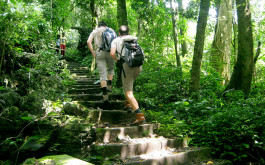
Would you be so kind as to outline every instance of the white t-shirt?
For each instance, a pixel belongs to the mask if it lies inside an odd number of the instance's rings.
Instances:
[[[102,26],[98,28],[97,28],[90,33],[92,34],[90,34],[88,39],[92,38],[90,39],[94,40],[95,50],[96,50],[98,51],[101,46],[102,42],[102,34],[106,29],[106,27]],[[114,32],[114,30],[110,28],[108,29]]]
[[[61,37],[60,40],[61,41],[60,44],[65,45],[66,45],[67,41],[67,38],[65,37]]]
[[[116,50],[118,53],[118,58],[119,58],[121,54],[123,57],[125,52],[122,50],[124,43],[124,41],[138,40],[136,39],[138,38],[130,35],[124,35],[126,36],[121,36],[114,39],[111,44],[111,48],[116,48]]]

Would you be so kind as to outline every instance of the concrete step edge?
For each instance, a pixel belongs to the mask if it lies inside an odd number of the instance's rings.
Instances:
[[[163,153],[161,152],[157,154],[152,153],[147,155],[139,155],[138,157],[123,159],[123,165],[189,165],[196,164],[196,161],[199,165],[202,161],[207,161],[212,158],[211,157],[211,148],[210,148],[204,147],[206,148],[196,148],[185,151],[173,153],[170,153],[163,155]]]
[[[107,157],[119,154],[121,158],[127,157],[131,157],[143,154],[148,154],[156,152],[165,151],[171,148],[172,142],[175,139],[167,139],[163,137],[158,137],[160,138],[140,138],[130,139],[126,140],[126,139],[119,143],[106,143],[108,144],[101,143],[97,143],[93,145],[92,146],[96,154],[101,156],[103,157]]]
[[[160,126],[157,124],[151,123],[147,123],[139,126],[121,126],[106,128],[99,128],[95,129],[95,131],[97,135],[97,141],[100,142],[107,143],[117,141],[122,141],[123,139],[130,138],[139,138],[151,136],[154,136],[154,131]]]

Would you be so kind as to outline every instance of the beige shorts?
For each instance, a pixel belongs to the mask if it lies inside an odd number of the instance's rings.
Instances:
[[[133,91],[133,84],[135,80],[138,76],[140,73],[142,69],[141,65],[140,67],[130,67],[125,63],[123,63],[123,66],[125,74],[126,77],[124,77],[123,71],[122,74],[122,80],[123,90],[126,91]]]
[[[107,77],[107,75],[113,75],[114,73],[114,60],[111,58],[110,53],[110,52],[103,51],[99,51],[98,53],[97,51],[96,58],[96,63],[99,71],[100,79],[101,80],[108,80]]]

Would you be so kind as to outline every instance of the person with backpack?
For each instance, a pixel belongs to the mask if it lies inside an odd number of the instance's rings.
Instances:
[[[122,25],[119,29],[119,37],[113,40],[112,44],[111,45],[111,50],[110,54],[113,59],[117,62],[117,65],[121,65],[122,67],[122,73],[121,71],[122,77],[122,84],[126,99],[125,104],[126,108],[132,108],[132,110],[127,112],[133,112],[136,116],[136,120],[132,123],[131,124],[132,126],[141,124],[145,122],[145,118],[143,113],[141,111],[138,103],[133,93],[133,83],[140,73],[142,69],[143,59],[144,61],[144,56],[143,51],[137,42],[137,37],[136,37],[129,35],[129,30],[128,26],[124,25]],[[116,55],[116,51],[117,53],[117,58]]]
[[[58,33],[57,38],[55,41],[56,43],[56,53],[59,54],[60,46],[60,35]]]
[[[63,57],[64,59],[65,57],[65,51],[66,47],[67,39],[65,36],[65,34],[63,31],[62,36],[60,39],[60,42],[61,54]]]
[[[102,21],[98,23],[98,28],[92,31],[88,38],[87,43],[88,47],[92,54],[95,59],[96,57],[96,62],[99,72],[100,78],[100,82],[103,95],[103,101],[106,102],[108,101],[108,91],[112,91],[112,82],[114,71],[114,60],[111,58],[110,53],[110,49],[111,43],[114,38],[116,38],[116,34],[114,30],[106,26],[108,25],[103,21]],[[92,43],[94,40],[94,49]]]

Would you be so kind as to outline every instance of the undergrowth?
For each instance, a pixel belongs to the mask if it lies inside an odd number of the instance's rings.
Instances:
[[[189,146],[207,146],[212,147],[214,157],[232,160],[236,164],[243,164],[249,162],[256,162],[264,164],[265,146],[264,147],[265,137],[265,125],[264,127],[265,115],[264,92],[265,86],[261,83],[253,83],[254,88],[248,99],[244,99],[244,94],[240,91],[229,90],[225,92],[220,82],[222,79],[215,73],[210,71],[206,74],[201,74],[201,90],[196,94],[196,98],[188,92],[189,80],[189,74],[186,72],[181,73],[179,69],[173,65],[164,65],[154,69],[152,65],[145,64],[143,72],[136,82],[135,92],[136,96],[140,103],[145,109],[147,120],[160,123],[159,134],[168,137],[185,137],[190,139]]]

